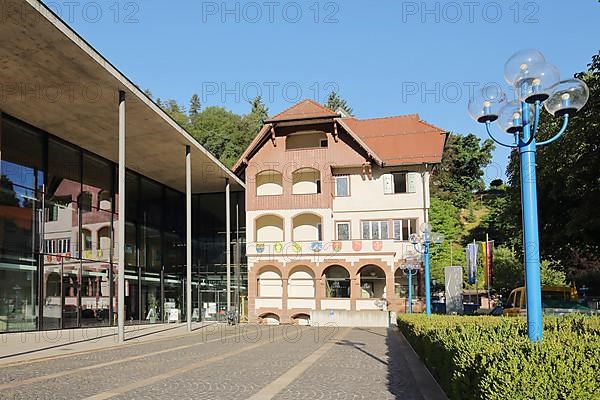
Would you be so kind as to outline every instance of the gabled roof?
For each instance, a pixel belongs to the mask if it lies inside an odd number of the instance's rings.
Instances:
[[[433,125],[421,120],[417,114],[360,120],[355,118],[339,118],[343,123],[371,149],[375,152],[385,165],[400,165],[430,163],[440,163],[446,139],[446,131]]]
[[[339,117],[339,114],[312,100],[306,99],[292,106],[266,121],[267,123],[272,122],[299,120],[323,118],[332,118]]]
[[[352,117],[344,117],[311,100],[304,100],[266,121],[263,127],[233,167],[233,172],[238,172],[270,135],[271,128],[281,122],[307,120],[307,124],[316,119],[329,119],[333,122],[337,122],[358,144],[368,155],[372,160],[381,166],[410,165],[429,163],[434,164],[441,162],[443,152],[447,135],[447,131],[421,120],[417,114],[360,120]]]

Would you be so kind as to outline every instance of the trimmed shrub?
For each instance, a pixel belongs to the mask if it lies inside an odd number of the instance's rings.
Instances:
[[[507,399],[514,400],[563,400],[600,399],[600,318],[584,316],[562,317],[544,317],[544,337],[541,344],[531,344],[528,339],[525,318],[444,316],[405,315],[398,318],[399,328],[450,398],[454,400],[470,399],[493,400]]]

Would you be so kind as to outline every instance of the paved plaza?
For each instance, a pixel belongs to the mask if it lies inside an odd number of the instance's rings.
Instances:
[[[46,350],[30,354],[24,362],[22,353],[17,362],[8,357],[0,359],[0,399],[7,399],[289,399],[445,399],[444,395],[403,338],[395,328],[352,328],[243,325],[239,327],[212,325],[199,328],[191,334],[176,328],[177,333],[164,336],[140,335],[121,346],[114,345],[93,349],[88,346],[77,352],[81,343],[65,346],[67,354],[57,353],[61,346],[54,347],[50,356]]]

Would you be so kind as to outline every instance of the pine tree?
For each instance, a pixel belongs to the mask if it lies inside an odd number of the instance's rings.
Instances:
[[[329,109],[336,112],[341,109],[346,113],[351,116],[353,116],[353,110],[347,103],[347,101],[342,98],[333,90],[328,97],[327,101],[325,105]]]
[[[262,100],[261,96],[257,96],[257,97],[250,101],[251,107],[251,112],[244,117],[244,122],[246,123],[248,131],[248,143],[253,139],[260,130],[265,122],[268,118],[268,109]]]
[[[200,112],[201,108],[201,103],[198,95],[197,94],[193,94],[190,101],[190,105],[189,112],[190,116],[192,116],[196,115]]]

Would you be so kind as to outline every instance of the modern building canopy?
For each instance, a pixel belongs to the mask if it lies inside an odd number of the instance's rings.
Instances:
[[[126,116],[126,156],[128,168],[179,191],[185,191],[185,145],[191,145],[193,186],[193,193],[221,192],[228,177],[233,191],[243,189],[244,183],[201,145],[133,83],[41,2],[36,0],[2,1],[3,20],[0,26],[0,35],[4,43],[0,48],[0,109],[5,113],[26,121],[67,141],[89,150],[114,162],[118,162],[118,103],[119,91],[124,91],[127,99]]]

